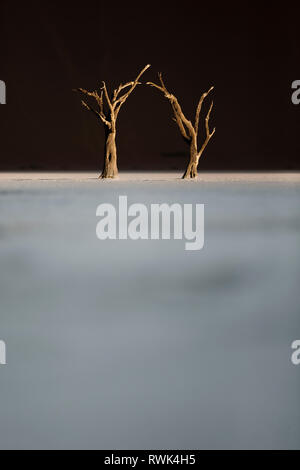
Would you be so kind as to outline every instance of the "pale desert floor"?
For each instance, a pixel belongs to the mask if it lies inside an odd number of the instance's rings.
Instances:
[[[300,367],[291,364],[291,343],[300,337],[300,174],[236,174],[200,174],[198,181],[182,181],[179,174],[122,173],[119,180],[99,181],[96,173],[1,173],[0,178],[0,338],[7,344],[7,366],[0,366],[0,449],[76,448],[125,449],[300,448]],[[96,207],[103,202],[117,204],[119,195],[128,195],[128,203],[205,203],[205,246],[201,252],[186,252],[182,240],[170,241],[99,241],[96,237]]]

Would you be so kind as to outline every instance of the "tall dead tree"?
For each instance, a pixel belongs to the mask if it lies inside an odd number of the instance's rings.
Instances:
[[[197,171],[199,160],[209,141],[215,132],[215,127],[210,133],[209,124],[209,119],[213,105],[213,101],[211,104],[205,119],[206,138],[199,151],[198,148],[198,135],[200,115],[203,102],[207,95],[212,91],[214,87],[211,87],[207,92],[202,94],[197,107],[194,126],[191,121],[186,118],[176,97],[168,91],[162,78],[162,74],[158,73],[160,84],[160,86],[152,82],[147,82],[147,84],[160,90],[169,101],[172,107],[174,116],[174,120],[177,124],[184,140],[189,145],[190,153],[189,163],[183,176],[184,179],[189,178],[197,178]]]
[[[102,173],[99,178],[114,178],[118,176],[116,138],[116,125],[118,114],[120,109],[136,86],[140,84],[139,79],[150,66],[151,65],[146,65],[138,75],[135,80],[124,84],[120,84],[118,88],[114,90],[112,96],[109,96],[105,82],[103,80],[100,90],[100,94],[96,91],[90,92],[84,89],[80,88],[73,90],[88,96],[92,97],[97,101],[98,110],[91,106],[82,99],[82,105],[90,111],[104,124],[105,132],[105,146],[104,165]]]

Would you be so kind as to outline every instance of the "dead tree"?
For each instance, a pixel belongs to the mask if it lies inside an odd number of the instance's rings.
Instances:
[[[203,102],[206,97],[214,87],[212,87],[205,93],[203,93],[200,99],[196,111],[194,126],[191,121],[186,118],[176,97],[168,91],[163,81],[161,73],[159,73],[160,86],[152,82],[147,82],[147,84],[160,90],[169,101],[172,107],[174,116],[174,120],[177,124],[184,140],[189,145],[190,151],[190,158],[185,172],[182,178],[197,178],[197,169],[199,160],[209,141],[215,132],[215,127],[210,133],[209,126],[209,119],[213,105],[213,101],[211,104],[205,119],[206,137],[204,142],[198,151],[198,135],[200,115]]]
[[[98,104],[98,109],[96,109],[84,101],[82,99],[82,105],[94,114],[100,122],[104,123],[105,135],[105,146],[104,165],[102,173],[99,178],[114,178],[118,176],[116,138],[116,125],[118,114],[120,109],[137,85],[140,84],[139,79],[150,66],[151,65],[146,65],[134,81],[129,82],[125,84],[120,84],[118,88],[114,90],[112,96],[109,96],[105,82],[102,82],[102,86],[99,95],[97,91],[90,92],[84,89],[80,88],[73,90],[94,98]],[[129,89],[124,93],[120,94],[124,89]]]

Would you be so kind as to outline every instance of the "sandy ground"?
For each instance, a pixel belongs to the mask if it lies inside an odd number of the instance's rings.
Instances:
[[[300,174],[202,174],[197,181],[181,181],[178,174],[121,174],[119,181],[98,181],[96,173],[2,173],[0,179],[0,336],[7,344],[7,366],[0,366],[0,448],[82,448],[125,449],[300,448],[300,367],[291,364],[291,342],[300,337],[299,293],[300,277]],[[96,208],[102,201],[117,204],[119,195],[128,195],[128,202],[205,203],[205,246],[201,252],[186,252],[183,241],[99,241],[96,237]]]
[[[216,172],[208,173],[200,173],[197,180],[193,181],[194,184],[201,183],[223,183],[238,182],[247,183],[254,182],[267,183],[271,182],[278,183],[300,183],[300,173],[296,172],[292,173],[291,172],[259,173],[252,172],[244,173],[230,172],[220,173]],[[99,173],[91,172],[25,172],[21,173],[17,172],[2,172],[0,175],[0,182],[11,181],[58,181],[62,180],[70,182],[92,180],[98,179]],[[182,173],[170,172],[121,172],[117,182],[125,182],[130,181],[134,182],[159,181],[166,181],[171,182],[175,180],[181,179]],[[109,183],[109,179],[106,183]]]

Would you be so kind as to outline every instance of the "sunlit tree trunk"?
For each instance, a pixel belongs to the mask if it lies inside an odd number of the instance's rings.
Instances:
[[[188,165],[182,178],[185,179],[192,179],[197,177],[198,175],[197,169],[198,163],[198,156],[196,144],[194,140],[195,139],[193,139],[190,144],[190,159]]]
[[[109,132],[106,138],[105,148],[104,163],[104,167],[100,178],[116,178],[118,175],[117,160],[116,137],[116,132]]]

